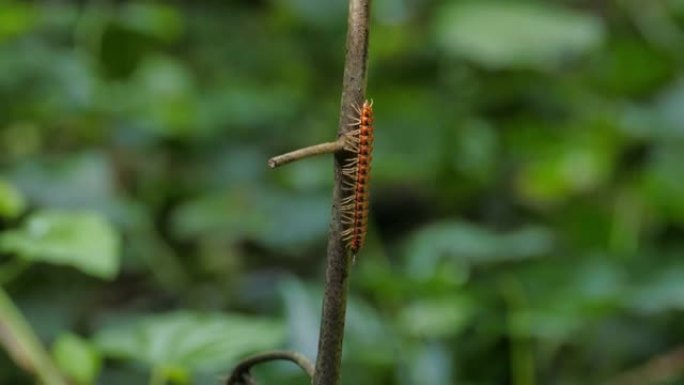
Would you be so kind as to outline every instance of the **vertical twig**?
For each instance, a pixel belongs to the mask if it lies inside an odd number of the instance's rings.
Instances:
[[[326,284],[324,293],[317,359],[313,385],[338,385],[340,381],[340,370],[347,300],[348,278],[351,262],[350,256],[341,237],[340,197],[342,196],[341,169],[347,155],[342,152],[335,155],[335,184],[333,196],[333,204],[327,252]],[[354,106],[361,105],[365,97],[370,11],[371,0],[349,0],[349,6],[347,39],[338,134],[343,135],[350,130],[355,115]]]

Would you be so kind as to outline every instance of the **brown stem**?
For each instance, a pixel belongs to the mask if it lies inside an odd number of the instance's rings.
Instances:
[[[310,378],[313,378],[314,374],[314,365],[304,356],[296,352],[286,351],[272,351],[254,355],[243,360],[233,369],[232,373],[226,382],[226,385],[253,385],[257,383],[251,378],[250,371],[253,366],[262,363],[277,360],[285,360],[290,361],[296,364],[305,371]]]
[[[341,236],[342,228],[340,210],[340,199],[342,195],[342,166],[350,154],[345,152],[337,152],[335,158],[335,185],[333,195],[333,204],[327,252],[326,284],[324,294],[316,367],[313,385],[339,385],[342,347],[343,342],[348,288],[348,279],[351,263],[351,258]],[[354,126],[355,106],[360,106],[365,98],[370,10],[371,0],[349,0],[349,7],[345,65],[344,70],[338,135],[343,136]]]
[[[319,144],[303,148],[297,150],[273,157],[269,159],[268,164],[270,168],[275,168],[301,159],[317,155],[331,153],[335,153],[341,150],[345,147],[345,141],[343,137],[340,137],[337,141],[324,143]]]

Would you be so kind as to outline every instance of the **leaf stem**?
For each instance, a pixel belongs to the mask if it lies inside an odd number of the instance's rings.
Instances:
[[[0,286],[0,341],[7,351],[14,362],[25,370],[32,373],[45,385],[68,385],[68,383],[54,364],[50,356],[21,312],[4,289]]]

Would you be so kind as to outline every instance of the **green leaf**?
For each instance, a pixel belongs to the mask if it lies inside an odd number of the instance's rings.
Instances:
[[[90,209],[110,213],[114,202],[117,198],[117,190],[115,184],[115,170],[104,152],[100,151],[84,151],[71,153],[65,156],[45,158],[41,157],[35,157],[28,161],[18,163],[8,174],[8,178],[22,191],[29,201],[40,207],[69,208]],[[17,128],[26,134],[28,126],[23,125]],[[69,82],[74,83],[72,78]]]
[[[288,331],[289,341],[291,348],[313,358],[316,355],[318,343],[318,336],[311,333],[311,330],[315,330],[320,323],[320,299],[321,293],[317,291],[308,290],[302,282],[294,278],[286,278],[279,286],[278,292],[281,294],[284,306],[285,316],[288,326]]]
[[[388,365],[392,364],[393,350],[397,343],[397,336],[392,333],[393,329],[387,327],[387,322],[381,316],[374,307],[359,298],[349,297],[346,319],[345,344],[350,351],[357,352],[347,360],[362,363],[372,363],[378,365]],[[310,357],[315,357],[318,344],[318,334],[310,332],[317,329],[320,323],[320,300],[322,292],[311,287],[307,287],[300,281],[293,278],[283,280],[279,291],[282,295],[286,314],[290,347]]]
[[[539,3],[491,2],[480,1],[461,3],[448,3],[437,25],[437,38],[446,51],[457,56],[461,56],[483,66],[496,69],[511,67],[546,68],[559,65],[568,57],[586,52],[599,46],[604,37],[603,26],[597,18],[570,10],[553,7]]]
[[[638,98],[643,95],[650,94],[662,88],[672,77],[676,75],[677,67],[665,53],[641,39],[626,38],[616,34],[596,56],[596,60],[592,60],[592,68],[590,75],[596,82],[596,90],[605,90],[610,92],[613,97],[634,97]],[[659,131],[660,127],[650,125],[649,130]]]
[[[0,179],[0,217],[15,218],[25,210],[26,203],[20,191],[13,185]]]
[[[407,364],[407,374],[410,378],[410,382],[402,382],[405,383],[427,385],[438,385],[460,383],[454,381],[454,355],[451,347],[441,342],[431,342],[412,345],[404,354],[409,356]]]
[[[498,134],[492,125],[485,122],[475,120],[467,122],[456,133],[457,137],[455,150],[452,153],[452,163],[455,169],[467,176],[474,178],[479,181],[491,181],[496,174],[495,170],[498,151]]]
[[[130,3],[120,9],[120,22],[124,25],[142,34],[155,37],[166,42],[170,42],[176,39],[182,31],[183,27],[183,19],[176,8],[165,4],[141,3]]]
[[[2,4],[0,7],[0,41],[13,37],[19,36],[30,31],[36,23],[37,15],[33,5],[20,3],[14,4]]]
[[[119,256],[120,240],[117,234],[105,218],[95,212],[81,211],[46,210],[37,212],[30,216],[22,228],[0,234],[0,251],[14,253],[26,260],[73,266],[85,273],[104,279],[111,279],[116,275],[119,269]]]
[[[345,343],[349,350],[359,352],[352,358],[348,358],[349,361],[377,365],[392,365],[395,359],[394,354],[396,347],[400,340],[394,329],[388,326],[388,319],[383,317],[374,306],[360,298],[351,296],[348,300],[348,304],[346,326],[346,338]]]
[[[668,143],[656,149],[646,165],[644,175],[642,182],[642,192],[644,197],[653,207],[657,209],[659,214],[666,218],[672,218],[678,221],[684,220],[684,202],[681,198],[684,193],[684,180],[680,177],[684,171],[684,157],[678,145],[674,145]]]
[[[228,366],[239,357],[254,351],[276,347],[283,343],[285,334],[283,324],[274,320],[236,315],[210,314],[199,314],[187,312],[176,312],[164,314],[148,316],[128,322],[118,323],[98,333],[95,338],[96,345],[108,356],[143,362],[151,367],[167,368],[183,368],[191,370],[217,370]]]
[[[198,104],[194,76],[181,62],[174,58],[162,55],[146,55],[141,61],[127,92],[134,92],[133,96],[126,93],[117,95],[130,111],[131,115],[137,118],[142,128],[162,137],[179,137],[190,136],[198,133],[196,126],[198,115]]]
[[[408,269],[411,274],[421,277],[430,277],[439,271],[439,264],[444,257],[468,263],[493,263],[510,260],[517,260],[541,256],[547,254],[552,250],[553,238],[549,230],[539,227],[527,227],[506,233],[497,233],[471,224],[460,222],[442,222],[425,227],[414,236],[408,245]]]
[[[641,313],[648,314],[654,314],[665,311],[684,309],[684,266],[671,266],[651,277],[647,282],[632,289],[627,297],[627,306]]]
[[[185,239],[204,236],[218,236],[224,239],[239,239],[244,236],[255,239],[269,246],[282,250],[321,239],[327,231],[330,199],[322,194],[291,194],[266,191],[256,186],[252,188],[235,188],[225,192],[203,196],[182,205],[172,214],[172,230],[179,237]]]
[[[528,204],[535,206],[546,206],[556,204],[575,194],[588,192],[598,188],[608,181],[612,174],[617,143],[610,137],[600,132],[598,126],[594,133],[589,135],[577,134],[568,138],[563,138],[555,143],[550,143],[538,146],[534,157],[524,163],[516,179],[517,189]]]
[[[333,26],[339,25],[339,21],[343,16],[346,9],[344,2],[322,2],[315,0],[287,0],[276,3],[288,8],[295,15],[303,19],[308,23],[322,27],[330,28]]]
[[[412,304],[401,311],[399,318],[401,328],[411,335],[420,337],[433,338],[442,338],[452,336],[458,333],[467,325],[471,318],[473,308],[473,304],[468,298],[461,296],[449,296],[444,298],[428,299]]]
[[[79,385],[93,384],[101,369],[102,361],[99,353],[96,348],[87,341],[73,334],[63,334],[58,338],[53,347],[52,352],[55,361],[60,369]]]
[[[536,310],[520,310],[511,314],[511,328],[510,333],[515,336],[526,337],[533,337],[550,340],[565,341],[580,329],[585,322],[584,318],[576,312],[570,311]]]
[[[684,80],[680,79],[658,97],[655,107],[655,112],[657,113],[659,120],[656,127],[652,127],[651,130],[657,133],[662,132],[664,138],[671,138],[680,140],[684,135],[684,112],[681,107],[684,102]]]

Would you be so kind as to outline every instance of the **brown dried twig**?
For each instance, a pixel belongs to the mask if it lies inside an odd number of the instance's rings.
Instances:
[[[335,153],[345,148],[345,141],[344,137],[339,137],[341,138],[334,142],[327,142],[303,148],[290,152],[270,158],[268,164],[270,168],[275,168],[298,160],[317,155],[331,153]]]

